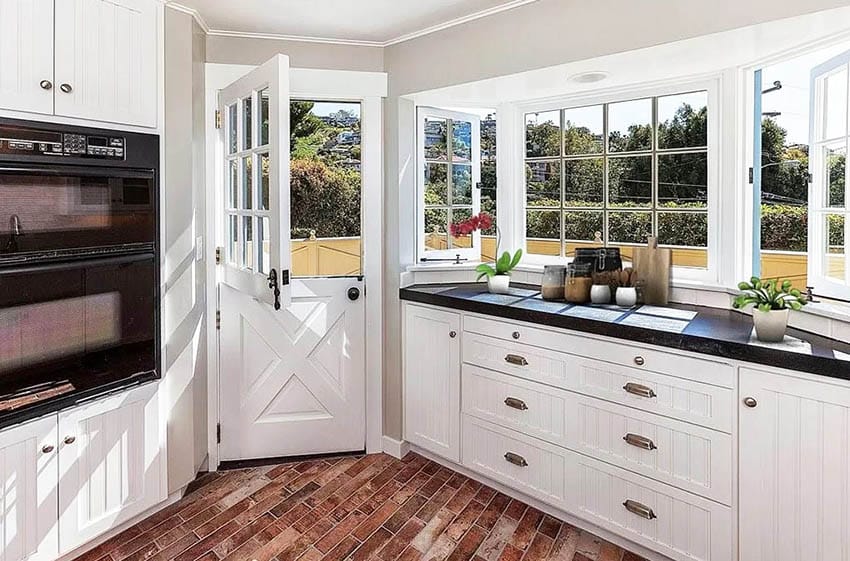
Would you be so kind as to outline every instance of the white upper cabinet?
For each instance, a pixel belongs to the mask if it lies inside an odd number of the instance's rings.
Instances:
[[[158,20],[159,7],[152,0],[62,0],[56,2],[55,113],[61,116],[153,127],[157,124],[158,77],[157,68]]]
[[[56,510],[56,487],[58,478],[56,416],[54,415],[3,431],[0,435],[0,476],[4,485],[0,489],[0,560],[5,561],[52,561],[58,555],[58,534]]]
[[[740,560],[798,561],[802,559],[817,561],[846,560],[850,549],[850,388],[741,368],[740,379],[740,494]]]
[[[18,111],[52,114],[54,101],[53,84],[54,65],[53,56],[54,51],[53,42],[54,0],[1,0],[0,5],[0,108]]]
[[[59,486],[60,548],[64,554],[145,511],[165,499],[160,442],[157,384],[148,384],[132,391],[126,392],[59,413]]]

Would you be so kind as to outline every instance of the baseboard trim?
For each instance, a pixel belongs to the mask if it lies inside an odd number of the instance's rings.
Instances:
[[[488,486],[504,494],[521,501],[539,510],[575,527],[589,532],[611,543],[651,561],[670,561],[669,558],[612,532],[567,512],[559,509],[485,476],[466,467],[432,453],[417,446],[406,443],[409,451],[420,455],[452,470]]]
[[[411,445],[406,441],[400,441],[385,435],[383,437],[383,452],[398,459],[400,459],[407,455],[411,449]]]

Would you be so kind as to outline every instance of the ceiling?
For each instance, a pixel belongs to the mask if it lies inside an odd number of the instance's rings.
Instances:
[[[231,34],[259,35],[384,46],[535,1],[531,0],[175,0],[168,2],[192,10],[210,31]]]

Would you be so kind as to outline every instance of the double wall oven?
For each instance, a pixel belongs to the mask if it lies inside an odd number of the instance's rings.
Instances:
[[[150,135],[0,119],[0,426],[102,393],[158,377],[160,368],[159,317],[159,137]]]

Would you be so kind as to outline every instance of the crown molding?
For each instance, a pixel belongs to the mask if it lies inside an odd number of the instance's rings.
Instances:
[[[266,33],[260,33],[218,29],[212,29],[197,10],[170,0],[165,0],[166,6],[181,12],[191,15],[206,34],[214,36],[289,41],[348,46],[355,46],[384,48],[401,43],[506,11],[538,1],[536,0],[512,0],[501,5],[464,16],[384,41],[376,41],[323,37]]]

